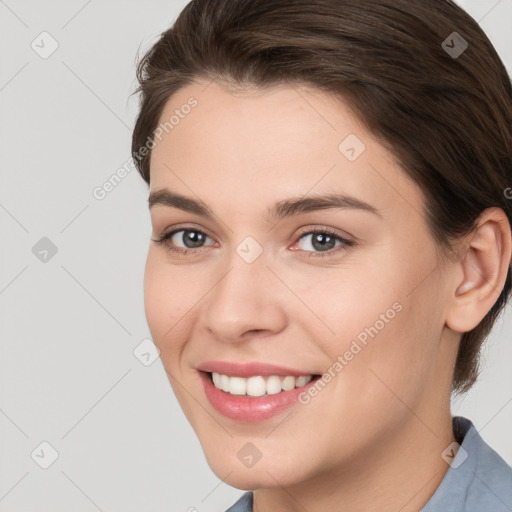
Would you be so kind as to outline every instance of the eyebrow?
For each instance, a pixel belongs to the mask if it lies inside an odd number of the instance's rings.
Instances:
[[[369,212],[381,218],[382,214],[378,209],[366,202],[352,196],[343,194],[328,194],[315,196],[290,198],[275,203],[273,207],[267,210],[267,219],[271,221],[278,220],[288,217],[314,211],[336,208],[343,209],[355,209]],[[150,193],[148,200],[148,205],[150,209],[157,205],[177,208],[206,218],[211,219],[215,216],[213,212],[204,202],[190,198],[166,189],[161,189]]]

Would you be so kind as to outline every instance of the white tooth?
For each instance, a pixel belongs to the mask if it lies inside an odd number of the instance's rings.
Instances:
[[[236,395],[245,395],[247,390],[247,379],[240,377],[229,377],[229,393]]]
[[[282,378],[278,376],[270,376],[266,378],[260,376],[256,376],[248,378],[236,377],[230,377],[216,372],[212,372],[212,381],[217,388],[234,395],[246,395],[254,397],[260,397],[266,395],[276,394],[282,391],[290,391],[297,387],[301,387],[311,381],[312,376],[298,376],[300,377],[288,376]]]
[[[287,391],[291,390],[295,388],[295,377],[293,376],[287,376],[283,378],[281,386],[283,391]]]
[[[229,376],[221,374],[220,376],[221,378],[220,382],[221,386],[221,389],[226,392],[229,392],[230,388],[230,380]]]
[[[221,388],[221,376],[220,374],[216,372],[212,372],[212,379],[214,384],[217,388]]]
[[[306,378],[305,376],[300,376],[296,378],[295,387],[300,387],[306,384],[307,383]]]
[[[266,391],[266,387],[265,380],[262,376],[255,376],[247,379],[247,395],[255,397],[259,397],[264,395]]]
[[[277,376],[269,376],[266,382],[266,390],[267,394],[275,394],[280,392],[281,390],[281,378]]]

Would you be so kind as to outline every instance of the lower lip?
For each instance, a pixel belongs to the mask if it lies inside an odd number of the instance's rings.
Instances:
[[[215,387],[208,373],[199,370],[206,396],[212,405],[218,412],[231,419],[246,422],[260,422],[270,418],[282,412],[297,402],[300,394],[316,383],[319,377],[313,379],[307,384],[289,391],[282,391],[278,393],[259,397],[251,397],[244,395],[232,395]]]

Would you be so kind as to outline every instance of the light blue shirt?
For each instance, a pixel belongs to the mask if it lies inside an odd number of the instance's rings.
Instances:
[[[462,417],[453,417],[453,424],[454,435],[461,447],[451,462],[450,466],[441,483],[434,494],[423,508],[418,512],[512,512],[512,469],[483,439],[470,421]],[[250,491],[243,494],[241,498],[225,512],[252,512],[253,495]],[[450,450],[445,455],[449,461]]]

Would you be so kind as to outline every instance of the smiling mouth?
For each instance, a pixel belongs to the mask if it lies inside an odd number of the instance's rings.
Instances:
[[[306,385],[312,381],[318,380],[321,376],[317,374],[300,376],[282,376],[276,375],[243,377],[226,375],[215,372],[206,372],[214,386],[218,389],[231,395],[252,397],[254,398],[286,392]]]

